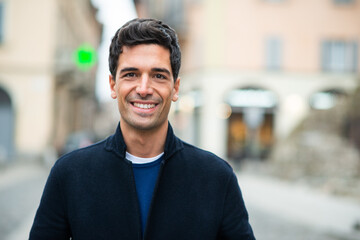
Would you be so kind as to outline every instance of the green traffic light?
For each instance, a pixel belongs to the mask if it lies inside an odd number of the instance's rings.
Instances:
[[[78,68],[85,71],[90,69],[97,61],[97,55],[95,50],[91,45],[87,44],[83,44],[77,48],[74,53],[74,61]]]

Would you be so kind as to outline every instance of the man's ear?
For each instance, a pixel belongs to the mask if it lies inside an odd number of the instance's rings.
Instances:
[[[181,77],[178,77],[175,82],[174,85],[174,89],[173,89],[174,91],[172,99],[173,102],[176,102],[178,100],[179,96],[180,79],[180,78]]]
[[[116,99],[117,97],[116,91],[115,88],[116,82],[112,75],[110,73],[109,78],[109,82],[111,93],[111,98]]]

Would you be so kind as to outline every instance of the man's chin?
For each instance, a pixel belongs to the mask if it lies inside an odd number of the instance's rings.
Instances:
[[[126,122],[126,126],[123,127],[128,127],[134,129],[134,130],[143,131],[154,131],[158,129],[160,129],[163,124],[158,123],[158,122],[151,121],[145,120],[147,121],[130,121],[122,120]]]

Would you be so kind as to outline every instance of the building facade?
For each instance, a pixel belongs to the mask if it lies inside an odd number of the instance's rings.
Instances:
[[[51,145],[59,149],[64,143],[67,135],[73,131],[91,128],[91,114],[95,111],[96,102],[94,91],[96,66],[88,69],[79,69],[74,62],[74,58],[77,48],[85,43],[92,46],[96,49],[101,39],[102,26],[96,19],[96,10],[92,5],[90,0],[30,0],[26,1],[16,0],[0,0],[0,158],[2,162],[15,157],[40,157]]]
[[[351,95],[359,82],[360,0],[240,0],[179,0],[175,1],[159,0],[135,0],[139,17],[153,17],[162,19],[178,30],[183,56],[181,78],[181,98],[173,112],[172,118],[178,135],[190,142],[212,151],[227,159],[262,158],[267,157],[275,141],[285,139],[307,115],[311,109],[328,109],[334,106],[338,98]]]

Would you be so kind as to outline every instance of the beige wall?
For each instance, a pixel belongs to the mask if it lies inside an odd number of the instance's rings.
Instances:
[[[53,37],[55,19],[54,2],[56,0],[33,0],[29,1],[17,0],[5,0],[5,12],[6,16],[5,23],[5,38],[4,42],[0,47],[0,65],[3,70],[16,72],[23,71],[48,71],[51,66],[49,60],[52,56],[52,52],[54,40]]]
[[[13,106],[15,115],[15,134],[14,139],[16,148],[20,154],[30,155],[40,152],[48,142],[51,131],[52,124],[53,80],[51,72],[51,62],[52,52],[54,16],[54,0],[38,0],[28,1],[14,0],[12,1],[8,0],[4,2],[6,15],[5,22],[5,37],[4,42],[0,47],[0,83],[8,92],[13,102]]]

